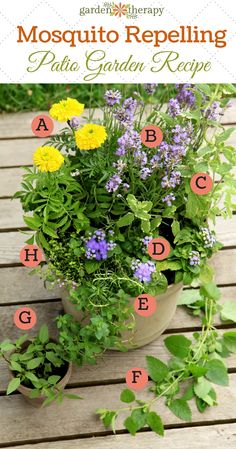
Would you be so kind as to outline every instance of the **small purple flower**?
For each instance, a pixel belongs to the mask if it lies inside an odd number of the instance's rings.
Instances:
[[[152,272],[153,274],[156,270],[155,265],[152,261],[146,262],[144,263],[137,259],[137,260],[132,262],[131,267],[131,268],[134,272],[134,277],[138,279],[141,282],[151,282],[152,278]]]
[[[118,174],[114,174],[109,180],[106,184],[106,186],[105,187],[108,192],[111,193],[116,191],[122,183],[122,179],[121,178]]]
[[[129,191],[128,190],[130,187],[131,186],[127,183],[123,183],[123,187],[125,191]]]
[[[117,120],[121,124],[125,126],[130,126],[133,124],[134,116],[129,110],[130,109],[125,109],[124,107],[120,107],[115,110],[114,115]]]
[[[158,85],[159,84],[153,83],[147,83],[145,84],[144,85],[144,89],[149,95],[153,95],[155,92]]]
[[[181,180],[181,176],[180,172],[177,172],[173,171],[172,173],[171,171],[170,177],[167,175],[162,178],[161,186],[164,188],[174,188],[178,185],[179,185]]]
[[[79,117],[75,116],[73,117],[72,117],[69,123],[72,129],[73,129],[77,130],[80,124],[80,120]]]
[[[108,255],[108,251],[115,249],[116,243],[112,241],[107,242],[109,241],[106,240],[106,235],[104,231],[100,230],[96,230],[92,236],[87,241],[85,246],[86,250],[85,257],[88,259],[104,260],[107,259]]]
[[[162,200],[163,203],[164,201],[167,205],[168,206],[170,207],[172,204],[172,203],[176,198],[173,193],[169,193],[171,194],[167,194]]]
[[[178,93],[176,97],[176,98],[181,105],[182,106],[193,107],[195,104],[196,99],[194,94],[193,92],[193,88],[192,84],[184,83],[186,84],[176,84],[176,86],[179,92]]]
[[[123,103],[123,108],[127,111],[128,111],[133,114],[134,113],[136,108],[137,108],[137,104],[138,104],[136,99],[131,98],[133,97],[128,97],[130,98],[125,99]]]
[[[153,238],[152,236],[145,236],[142,240],[141,238],[141,242],[143,246],[143,248],[142,249],[144,253],[146,253],[148,245]]]
[[[144,167],[147,163],[147,156],[145,152],[146,151],[136,150],[134,153],[134,161],[136,165],[141,165],[139,166]]]
[[[203,228],[200,228],[200,234],[204,242],[204,247],[207,248],[211,248],[215,245],[216,241],[215,235],[210,231],[211,230],[205,227],[201,227]]]
[[[189,254],[189,264],[192,266],[199,266],[200,264],[200,255],[198,251],[191,251]]]
[[[214,101],[211,106],[208,107],[205,111],[205,116],[208,120],[212,120],[214,121],[218,120],[220,114],[219,103],[218,101]]]
[[[140,172],[140,177],[143,181],[144,180],[151,175],[152,171],[147,167],[144,167]]]
[[[122,97],[120,91],[118,90],[107,90],[104,96],[106,102],[108,106],[112,107],[113,106],[116,104],[119,104]]]
[[[114,161],[113,166],[114,167],[117,169],[118,174],[121,174],[123,172],[127,165],[122,159],[118,159],[116,163]]]
[[[169,101],[168,112],[170,116],[174,118],[180,114],[181,112],[180,104],[179,103],[177,99],[171,98]]]
[[[137,150],[141,149],[141,141],[140,136],[138,132],[132,129],[131,130],[127,130],[118,140],[118,144],[119,146],[115,153],[117,156],[121,156],[125,155],[128,150]]]

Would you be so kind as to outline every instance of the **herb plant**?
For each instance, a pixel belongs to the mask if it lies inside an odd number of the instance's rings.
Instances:
[[[61,402],[64,397],[79,399],[79,396],[69,394],[64,392],[59,383],[66,373],[68,368],[68,362],[66,362],[61,345],[50,339],[47,326],[43,325],[38,334],[33,340],[28,340],[28,335],[23,335],[13,343],[6,340],[0,344],[0,356],[6,361],[13,376],[9,383],[7,390],[8,395],[15,391],[21,386],[31,389],[30,398],[46,397],[42,405],[45,406],[54,401]]]

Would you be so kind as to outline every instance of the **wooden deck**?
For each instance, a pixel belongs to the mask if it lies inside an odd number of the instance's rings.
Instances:
[[[0,360],[0,447],[31,449],[112,449],[147,449],[151,448],[166,449],[211,449],[236,449],[236,356],[227,359],[230,376],[230,384],[228,388],[216,387],[219,406],[210,408],[201,415],[193,405],[193,418],[191,423],[185,423],[177,418],[162,404],[158,404],[158,409],[164,420],[166,431],[165,439],[160,439],[147,429],[140,432],[135,438],[128,435],[123,426],[122,421],[118,421],[118,434],[114,436],[111,431],[106,431],[94,414],[94,410],[99,407],[119,407],[119,394],[123,387],[126,371],[133,366],[145,366],[145,354],[154,355],[166,360],[168,356],[164,346],[163,336],[151,344],[141,349],[124,354],[117,352],[106,352],[96,366],[85,366],[79,369],[75,367],[68,388],[73,392],[79,393],[85,400],[81,401],[65,400],[61,406],[53,405],[46,409],[34,409],[26,403],[23,397],[17,393],[7,397],[5,393],[8,380],[7,366]],[[33,335],[43,322],[48,324],[52,334],[57,333],[54,319],[62,310],[59,290],[45,290],[42,282],[36,277],[28,276],[29,270],[19,263],[19,251],[25,240],[25,236],[19,233],[17,229],[26,229],[19,202],[9,199],[19,186],[22,170],[19,166],[32,164],[32,153],[39,144],[39,139],[32,137],[30,126],[34,113],[4,115],[0,116],[0,308],[0,340],[7,338],[14,338],[21,333],[13,324],[12,317],[15,310],[19,305],[31,305],[37,313],[38,321],[36,327],[31,331]],[[218,237],[226,246],[215,258],[216,279],[222,293],[221,302],[236,299],[236,214],[232,220],[226,221],[218,218],[216,228]],[[193,330],[200,329],[200,319],[192,317],[180,306],[165,335],[182,332],[189,336]],[[236,122],[236,100],[222,122],[227,127]],[[223,324],[217,316],[215,325],[220,329],[230,329],[232,325]],[[236,146],[236,135],[229,141]]]

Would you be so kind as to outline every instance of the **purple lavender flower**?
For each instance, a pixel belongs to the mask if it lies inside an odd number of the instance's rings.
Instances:
[[[201,228],[200,229],[200,234],[204,242],[204,247],[207,248],[211,248],[215,245],[216,241],[215,235],[211,232],[209,228],[203,227]]]
[[[131,126],[133,123],[134,117],[133,113],[131,113],[129,109],[125,109],[124,107],[120,107],[116,109],[114,115],[118,122],[124,126]]]
[[[179,185],[181,180],[181,176],[180,172],[177,172],[173,171],[172,173],[171,171],[170,177],[167,175],[165,175],[162,179],[161,186],[164,188],[174,188],[178,185]]]
[[[121,174],[126,167],[127,165],[122,159],[118,159],[120,160],[116,160],[118,161],[113,163],[113,168],[114,166],[117,170],[118,174]]]
[[[138,103],[136,99],[133,99],[132,97],[128,97],[130,98],[125,99],[123,103],[123,108],[127,111],[128,111],[132,114],[134,113]]]
[[[186,106],[190,108],[194,106],[195,104],[196,99],[192,89],[192,84],[184,83],[186,84],[176,84],[176,86],[179,91],[176,97],[176,98],[181,105],[182,106]]]
[[[80,120],[79,117],[75,116],[73,117],[72,117],[69,123],[72,129],[73,129],[77,130],[80,124]]]
[[[192,266],[199,266],[200,264],[200,255],[198,251],[191,251],[189,254],[189,264]]]
[[[147,83],[145,84],[144,85],[144,89],[149,95],[153,95],[155,92],[158,85],[159,84],[153,83]]]
[[[106,190],[110,193],[115,192],[119,187],[122,183],[122,179],[121,178],[118,174],[114,174],[108,181],[105,186]]]
[[[157,154],[153,156],[150,161],[150,165],[152,169],[154,169],[158,168],[160,160],[160,156]]]
[[[219,103],[218,101],[214,101],[211,106],[208,107],[205,111],[205,116],[208,120],[212,120],[215,121],[219,119],[220,111],[219,107]]]
[[[134,153],[134,161],[136,165],[141,165],[139,166],[144,167],[147,163],[147,156],[145,152],[146,151],[136,150]]]
[[[88,239],[85,246],[86,250],[85,257],[88,259],[104,260],[107,259],[108,255],[108,251],[115,249],[116,243],[111,240],[112,241],[107,241],[105,232],[101,230],[96,230],[92,236]]]
[[[147,167],[144,167],[140,172],[140,177],[143,181],[144,180],[151,175],[152,171]]]
[[[134,277],[138,279],[141,282],[151,282],[152,278],[152,273],[154,273],[156,271],[155,264],[152,262],[151,261],[144,263],[137,259],[138,260],[133,261],[131,265],[131,268],[134,272]]]
[[[119,146],[115,154],[119,156],[122,156],[126,154],[127,150],[137,150],[141,149],[141,141],[140,136],[138,132],[132,129],[131,130],[127,130],[118,140],[118,144]]]
[[[169,100],[168,111],[169,115],[174,118],[180,114],[181,112],[180,104],[179,103],[177,99],[172,98]]]
[[[173,201],[176,199],[176,198],[173,193],[169,193],[171,194],[167,194],[162,200],[162,202],[166,202],[167,206],[171,206]]]
[[[119,104],[122,96],[119,90],[107,90],[104,96],[106,102],[108,106],[112,107],[113,106],[116,104]]]

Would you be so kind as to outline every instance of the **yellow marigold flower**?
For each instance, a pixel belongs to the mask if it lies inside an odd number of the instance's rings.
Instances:
[[[54,172],[58,170],[59,170],[64,161],[64,157],[61,155],[60,151],[53,147],[47,146],[43,146],[38,148],[35,152],[33,156],[33,161],[40,171],[45,172]]]
[[[75,132],[75,136],[77,147],[81,150],[90,150],[98,148],[104,143],[107,137],[107,135],[105,127],[100,125],[94,124],[86,124],[80,129],[76,131]]]
[[[61,122],[66,122],[75,116],[80,116],[82,113],[84,109],[84,104],[79,103],[76,99],[68,98],[66,100],[62,100],[58,103],[53,104],[49,112],[52,118]]]

